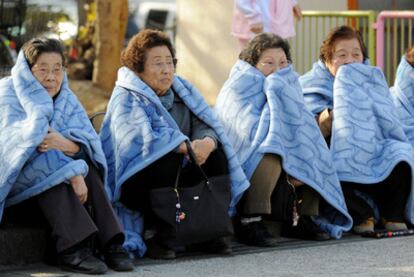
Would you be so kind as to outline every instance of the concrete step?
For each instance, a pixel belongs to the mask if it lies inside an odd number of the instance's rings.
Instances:
[[[23,265],[40,262],[44,261],[47,239],[45,229],[38,227],[19,226],[17,225],[8,224],[0,226],[0,265]]]

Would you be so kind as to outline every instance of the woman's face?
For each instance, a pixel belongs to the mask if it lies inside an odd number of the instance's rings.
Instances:
[[[340,66],[344,64],[355,63],[363,63],[363,56],[361,48],[358,41],[355,37],[354,39],[342,39],[337,41],[334,45],[333,54],[331,60],[326,62],[326,65],[333,76],[335,76]]]
[[[64,76],[64,70],[62,58],[60,54],[52,52],[50,53],[42,53],[38,58],[35,64],[32,66],[31,71],[34,76],[48,92],[51,97],[57,95],[61,88],[62,83]]]
[[[146,60],[144,64],[144,71],[137,74],[145,83],[151,87],[158,96],[162,96],[168,91],[171,86],[173,82],[174,69],[174,65],[173,58],[170,51],[167,46],[157,46],[147,50],[146,55]]]
[[[256,65],[256,68],[262,72],[265,76],[267,76],[277,71],[278,70],[288,66],[289,64],[285,53],[283,49],[281,48],[270,48],[263,51]]]

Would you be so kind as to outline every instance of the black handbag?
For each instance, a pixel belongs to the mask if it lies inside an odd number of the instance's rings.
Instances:
[[[233,228],[231,220],[228,214],[229,205],[231,200],[230,179],[228,175],[208,177],[200,166],[196,162],[190,143],[186,141],[190,161],[195,164],[197,169],[203,178],[199,183],[192,185],[179,186],[179,179],[181,171],[181,166],[179,167],[174,186],[171,187],[152,189],[150,193],[152,211],[170,227],[171,238],[168,240],[168,244],[182,246],[210,241],[225,236],[233,235]]]

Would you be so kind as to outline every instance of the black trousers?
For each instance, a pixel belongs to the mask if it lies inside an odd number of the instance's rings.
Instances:
[[[56,243],[56,249],[58,253],[75,245],[81,242],[92,235],[96,235],[97,241],[100,248],[104,247],[109,240],[115,240],[116,242],[123,243],[124,239],[123,229],[119,223],[106,194],[101,177],[97,169],[93,165],[89,165],[89,172],[85,179],[88,190],[88,198],[86,203],[82,205],[79,200],[70,184],[62,183],[32,198],[14,206],[5,209],[5,219],[17,216],[22,218],[18,221],[29,218],[32,222],[34,218],[45,220],[51,230],[52,236]]]
[[[178,169],[181,164],[184,157],[182,154],[178,154],[174,152],[170,152],[129,178],[122,186],[120,200],[127,208],[138,211],[145,216],[146,228],[151,224],[161,231],[165,225],[152,213],[150,198],[150,190],[163,187],[173,187],[176,179]],[[208,177],[223,175],[229,175],[227,159],[222,149],[219,148],[212,152],[204,164],[201,166]],[[191,186],[202,180],[202,176],[199,172],[195,165],[189,162],[181,171],[179,182],[179,186]]]
[[[371,196],[375,202],[379,209],[381,217],[388,221],[400,222],[404,222],[404,212],[408,197],[411,190],[411,170],[409,164],[402,162],[396,166],[388,177],[383,181],[376,184],[365,185],[349,182],[341,182],[341,184],[348,210],[354,221],[354,224],[358,224],[370,217],[374,217],[374,211],[365,200],[356,195],[355,190],[358,190]]]

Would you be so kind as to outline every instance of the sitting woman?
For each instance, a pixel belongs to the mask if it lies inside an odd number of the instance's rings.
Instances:
[[[414,144],[414,77],[414,46],[407,50],[405,54],[401,59],[401,61],[397,69],[396,77],[394,85],[391,89],[392,94],[395,104],[397,108],[397,113],[399,117],[404,124],[405,130],[409,140],[413,146]]]
[[[24,45],[13,68],[11,77],[0,80],[0,104],[3,108],[3,113],[0,119],[0,172],[0,219],[4,209],[5,218],[9,213],[25,215],[28,221],[39,212],[47,221],[56,244],[59,265],[65,270],[90,274],[99,274],[107,271],[107,265],[117,271],[133,270],[133,265],[122,245],[124,241],[124,234],[104,189],[103,179],[107,171],[106,161],[99,138],[95,132],[83,108],[69,88],[64,67],[63,47],[58,40],[42,38],[31,40]],[[94,256],[89,242],[95,239],[106,264]]]
[[[412,170],[414,163],[414,151],[407,138],[395,110],[387,84],[381,71],[377,68],[367,65],[367,52],[360,34],[349,26],[342,26],[334,29],[328,34],[321,47],[319,60],[310,71],[300,78],[305,100],[308,107],[314,115],[324,136],[329,142],[333,158],[345,197],[348,209],[354,220],[353,230],[357,233],[372,232],[377,221],[387,230],[391,231],[408,229],[404,220],[414,221],[414,210],[411,183]]]
[[[198,163],[209,177],[230,175],[229,184],[232,194],[232,207],[248,183],[218,121],[198,91],[184,79],[174,75],[176,63],[175,51],[169,38],[163,32],[152,30],[144,30],[133,37],[121,57],[122,68],[118,71],[118,77],[100,133],[109,168],[108,181],[108,189],[112,191],[114,204],[126,229],[128,250],[142,256],[146,253],[150,258],[171,259],[175,258],[173,231],[162,219],[155,215],[150,198],[151,190],[163,187],[173,187],[180,166],[180,186],[195,184],[202,179],[194,164],[182,159],[189,153],[185,141],[189,139]],[[226,254],[231,253],[230,241],[223,237],[205,245],[204,251]]]
[[[235,228],[236,235],[241,242],[257,246],[275,246],[275,239],[268,231],[263,223],[263,216],[274,215],[273,219],[283,220],[282,210],[287,208],[281,203],[287,203],[289,195],[280,194],[279,190],[296,190],[299,204],[287,211],[289,224],[298,226],[283,229],[281,235],[319,240],[341,237],[342,232],[351,229],[351,220],[346,209],[339,182],[325,142],[312,115],[307,110],[304,104],[297,74],[293,70],[290,64],[291,59],[288,43],[276,35],[268,33],[263,33],[255,37],[241,53],[218,97],[215,109],[236,152],[244,170],[251,183],[238,205],[239,221]]]

